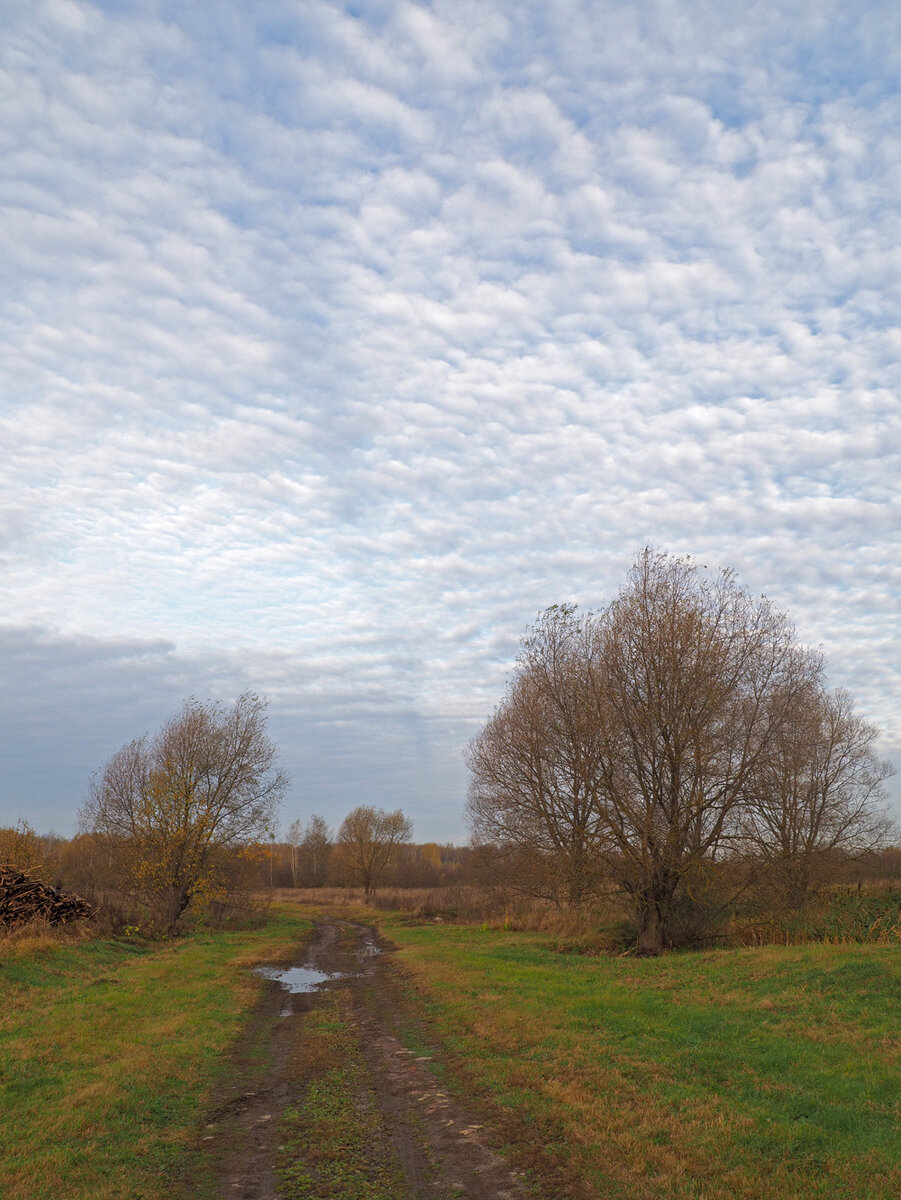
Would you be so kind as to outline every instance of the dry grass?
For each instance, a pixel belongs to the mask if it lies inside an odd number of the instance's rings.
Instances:
[[[471,885],[453,885],[435,888],[386,887],[377,889],[366,907],[362,888],[324,887],[313,889],[276,889],[272,894],[275,901],[330,909],[341,908],[405,914],[413,919],[453,924],[473,924],[487,928],[552,933],[566,940],[561,947],[590,953],[601,949],[618,950],[623,946],[625,912],[619,897],[612,896],[578,910],[565,910],[540,899],[505,895],[493,889]]]
[[[402,913],[417,921],[476,925],[488,928],[554,934],[560,939],[556,948],[582,953],[621,952],[633,944],[635,932],[625,898],[614,890],[577,910],[565,910],[547,901],[476,885],[451,885],[433,888],[383,886],[375,891],[368,906],[370,911]],[[846,886],[829,889],[813,896],[803,912],[758,912],[729,920],[725,910],[704,934],[698,934],[696,946],[801,946],[809,943],[895,945],[901,944],[901,891],[896,887],[881,888],[873,883],[859,889]],[[323,908],[364,908],[364,894],[362,888],[324,887],[316,889],[277,889],[272,895],[281,902],[307,904]]]
[[[0,926],[0,961],[24,958],[47,953],[61,946],[84,941],[97,935],[92,922],[82,921],[60,926],[53,926],[44,918],[36,918],[29,922],[6,929]]]

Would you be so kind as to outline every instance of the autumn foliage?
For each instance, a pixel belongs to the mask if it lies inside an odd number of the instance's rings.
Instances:
[[[230,871],[241,858],[236,854],[269,830],[288,779],[278,766],[276,749],[266,734],[266,704],[258,697],[245,693],[231,707],[191,699],[152,736],[139,737],[118,751],[95,777],[80,816],[81,829],[92,834],[108,856],[120,888],[146,905],[169,930],[190,905],[226,895]]]

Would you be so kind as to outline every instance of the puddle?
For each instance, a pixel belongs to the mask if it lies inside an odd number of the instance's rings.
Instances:
[[[323,971],[307,965],[289,967],[263,966],[253,967],[254,973],[279,984],[289,994],[313,993],[332,980],[344,977],[347,972],[337,971]],[[365,958],[378,955],[382,952],[372,936],[365,936],[356,949],[357,958]],[[294,1011],[289,1004],[283,1011],[282,1015],[289,1015]],[[351,968],[351,974],[357,973]]]
[[[268,967],[254,967],[254,972],[262,977],[276,982],[290,993],[295,994],[313,992],[323,984],[335,977],[332,973],[325,972],[305,966],[296,966],[288,968]]]

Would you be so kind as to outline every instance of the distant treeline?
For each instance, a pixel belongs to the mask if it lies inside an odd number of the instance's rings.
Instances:
[[[532,894],[536,865],[495,847],[428,842],[397,845],[379,879],[375,899],[438,919],[507,920],[523,926],[553,927],[596,928],[626,947],[634,933],[629,927],[627,905],[621,904],[614,880],[576,915],[565,905]],[[821,864],[820,875],[805,912],[786,908],[777,889],[770,887],[764,875],[742,891],[739,880],[748,878],[750,866],[738,858],[717,868],[739,897],[709,920],[695,941],[722,939],[725,933],[735,941],[796,941],[808,938],[843,940],[884,940],[897,925],[896,940],[901,940],[901,844],[852,855],[837,852]],[[271,890],[290,891],[357,889],[362,884],[323,820],[312,820],[318,839],[317,847],[270,839],[232,848],[224,854],[220,889],[196,906],[194,918],[226,921],[250,909]],[[23,820],[14,827],[0,827],[0,863],[13,865],[62,890],[78,893],[102,910],[106,929],[155,925],[149,908],[121,889],[121,864],[107,841],[88,833],[69,838],[36,832]]]

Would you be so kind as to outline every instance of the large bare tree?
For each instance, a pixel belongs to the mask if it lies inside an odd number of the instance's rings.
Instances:
[[[152,736],[142,736],[120,749],[91,781],[88,796],[79,816],[81,830],[95,834],[115,850],[123,866],[123,886],[158,912],[170,930],[195,897],[211,894],[220,882],[225,851],[269,833],[275,812],[288,781],[278,764],[276,748],[266,734],[266,701],[248,692],[229,706],[190,699]]]
[[[672,936],[674,915],[740,833],[740,817],[766,761],[795,718],[800,698],[818,684],[822,668],[820,656],[797,645],[791,624],[764,598],[753,598],[728,571],[714,576],[696,562],[647,549],[637,557],[625,586],[605,611],[580,615],[571,606],[548,610],[527,635],[505,698],[468,750],[472,779],[467,810],[475,837],[534,866],[531,888],[549,895],[548,878],[558,887],[555,896],[577,905],[604,876],[630,896],[638,928],[639,952],[657,954]]]
[[[797,646],[791,624],[763,597],[755,598],[739,586],[730,571],[713,576],[695,562],[646,549],[636,560],[627,583],[597,624],[597,714],[603,737],[604,821],[616,851],[610,866],[635,906],[639,953],[658,954],[667,940],[667,927],[679,894],[709,868],[734,830],[755,773],[772,743],[792,717],[798,699],[820,675],[820,657]]]

